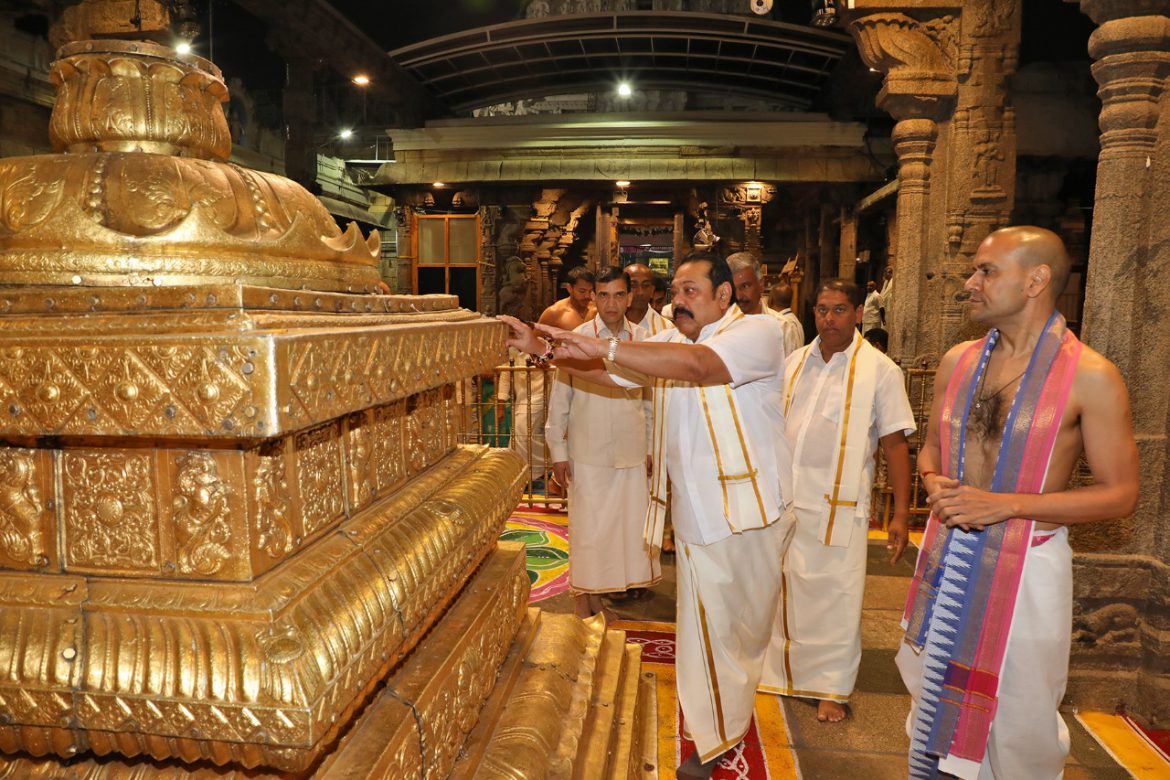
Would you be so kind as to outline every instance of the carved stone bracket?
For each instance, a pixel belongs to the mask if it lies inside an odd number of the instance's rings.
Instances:
[[[921,21],[906,14],[881,12],[856,17],[848,27],[857,42],[861,56],[868,66],[886,74],[885,81],[877,99],[878,105],[896,118],[944,118],[953,106],[957,89],[956,68],[958,60],[956,17],[948,15]]]

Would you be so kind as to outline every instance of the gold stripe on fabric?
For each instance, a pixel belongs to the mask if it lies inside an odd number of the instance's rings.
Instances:
[[[750,479],[760,512],[762,526],[767,526],[769,521],[757,480],[758,472],[750,461],[749,448],[745,438],[730,386],[724,385],[727,395],[729,407],[743,454],[746,467],[748,471],[745,475],[737,475],[734,479]],[[729,475],[728,479],[733,479]]]
[[[657,519],[657,511],[654,504],[666,507],[667,503],[660,494],[666,473],[663,459],[665,427],[665,410],[668,381],[657,379],[652,392],[652,413],[654,417],[652,424],[652,482],[650,489],[652,505],[648,509],[644,530],[644,538],[649,536]]]
[[[726,752],[743,740],[747,733],[746,729],[744,733],[735,738],[726,740],[705,753],[699,753],[699,758],[700,762],[705,764],[720,755]]]
[[[845,702],[849,701],[849,696],[812,691],[787,687],[781,687],[765,685],[761,684],[757,689],[759,692],[778,695],[807,698],[832,701]]]
[[[781,628],[783,635],[783,660],[785,677],[789,684],[793,681],[790,648],[791,643],[790,638],[789,622],[788,587],[783,558],[781,564]]]
[[[684,543],[681,546],[687,565],[690,569],[691,588],[700,625],[700,640],[703,647],[707,673],[718,735],[721,740],[726,740],[718,678],[711,646],[705,611],[697,586],[698,580],[689,550],[689,546]]]
[[[864,341],[859,340],[851,358],[845,400],[835,478],[832,497],[829,502],[830,512],[823,543],[828,546],[831,541],[839,499],[840,486],[842,477],[853,395],[855,375],[858,356]]]
[[[803,348],[804,352],[790,381],[786,390],[784,406],[784,415],[787,417],[791,404],[795,385],[799,378],[806,360],[812,348],[811,345]]]
[[[704,387],[696,387],[699,394],[716,461],[717,471],[723,496],[723,512],[725,520],[734,533],[740,533],[731,520],[729,505],[729,495],[722,462],[722,458],[719,448],[715,430],[710,415]]]

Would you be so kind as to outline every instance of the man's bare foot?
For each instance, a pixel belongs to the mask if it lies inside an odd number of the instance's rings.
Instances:
[[[840,702],[825,700],[818,702],[817,717],[819,722],[837,723],[842,721],[846,718],[848,711],[846,705]]]
[[[709,780],[715,768],[722,758],[722,753],[705,763],[700,763],[699,754],[695,752],[676,770],[676,780]]]

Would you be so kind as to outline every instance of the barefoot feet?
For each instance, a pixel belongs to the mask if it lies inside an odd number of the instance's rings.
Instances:
[[[843,721],[846,717],[848,712],[847,707],[844,703],[833,701],[823,700],[818,702],[817,717],[819,722],[837,723]]]

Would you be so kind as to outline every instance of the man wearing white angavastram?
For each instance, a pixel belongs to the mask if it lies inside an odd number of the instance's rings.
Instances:
[[[558,370],[550,396],[546,436],[556,482],[569,488],[570,565],[569,576],[578,616],[588,617],[604,610],[600,595],[653,585],[661,578],[658,558],[644,542],[643,529],[649,500],[647,471],[651,414],[649,394],[642,388],[605,387]],[[625,320],[631,280],[620,268],[609,268],[596,277],[594,298],[598,316],[576,328],[575,332],[607,339],[615,337],[623,341],[644,341],[647,332]]]
[[[694,254],[680,262],[672,283],[675,331],[666,331],[639,344],[543,328],[556,340],[555,349],[515,319],[500,317],[512,328],[511,347],[557,359],[557,364],[591,380],[624,386],[655,385],[655,415],[650,510],[647,516],[646,539],[654,546],[660,546],[669,478],[672,516],[678,545],[677,662],[678,698],[697,752],[677,770],[681,778],[709,778],[721,754],[738,744],[749,727],[780,590],[779,566],[792,524],[789,510],[791,459],[782,421],[780,326],[772,317],[745,317],[732,300],[731,271],[716,255]]]
[[[907,538],[910,468],[906,436],[916,430],[901,371],[893,362],[860,337],[856,325],[862,314],[861,292],[855,283],[837,278],[820,284],[814,312],[819,336],[811,344],[797,351],[786,360],[784,404],[787,434],[793,450],[796,529],[783,563],[782,595],[760,690],[818,700],[818,720],[837,723],[846,716],[844,705],[854,688],[861,655],[860,621],[866,570],[870,497],[879,442],[886,457],[896,505],[888,536],[892,563],[903,555]]]

